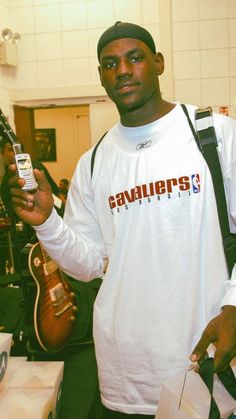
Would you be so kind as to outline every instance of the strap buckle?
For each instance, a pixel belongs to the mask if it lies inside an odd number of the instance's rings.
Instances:
[[[217,141],[213,122],[212,109],[210,106],[209,107],[196,109],[195,112],[195,125],[198,137],[201,145],[206,145],[213,144],[217,146]]]

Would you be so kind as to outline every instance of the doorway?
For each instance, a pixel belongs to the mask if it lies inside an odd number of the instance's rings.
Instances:
[[[37,159],[37,151],[35,137],[35,129],[52,130],[55,132],[55,137],[56,157],[55,161],[43,161],[43,163],[49,171],[54,180],[58,183],[61,178],[66,178],[70,180],[73,174],[78,161],[82,154],[91,147],[91,139],[89,121],[89,105],[80,105],[76,106],[69,106],[30,108],[18,106],[14,106],[14,111],[16,132],[17,136],[23,144],[27,152],[31,154],[33,159]]]

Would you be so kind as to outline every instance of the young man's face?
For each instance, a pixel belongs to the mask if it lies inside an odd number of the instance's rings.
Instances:
[[[157,66],[156,57],[145,43],[136,39],[128,38],[123,38],[111,42],[102,49],[100,56],[100,60],[101,64],[99,69],[101,82],[108,95],[116,105],[121,112],[136,109],[145,105],[153,95],[156,95],[159,89],[157,73]]]
[[[62,181],[59,182],[59,187],[60,191],[65,192],[68,190],[68,186],[67,183],[66,183]]]
[[[1,151],[1,152],[3,159],[5,165],[7,166],[12,163],[14,162],[14,154],[12,146],[10,143],[6,143]]]
[[[37,133],[35,138],[37,147],[38,155],[39,158],[42,158],[47,157],[50,145],[49,138],[43,133]]]

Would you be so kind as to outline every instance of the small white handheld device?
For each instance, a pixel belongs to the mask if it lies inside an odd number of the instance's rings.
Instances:
[[[32,164],[30,156],[28,153],[23,153],[21,152],[21,148],[19,144],[15,144],[14,143],[13,148],[15,155],[15,160],[19,177],[24,179],[25,181],[25,185],[21,188],[26,191],[31,191],[37,189],[38,184],[37,183],[34,176]]]

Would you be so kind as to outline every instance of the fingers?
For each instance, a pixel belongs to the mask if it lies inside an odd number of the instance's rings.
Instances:
[[[26,207],[28,208],[33,207],[34,203],[33,200],[33,196],[27,192],[22,191],[22,189],[16,188],[11,188],[12,202],[13,206],[15,207],[19,206],[22,207]]]
[[[194,371],[198,373],[199,371],[199,367],[200,369],[201,364],[209,358],[208,352],[205,353],[205,354],[198,362],[194,361],[193,364],[194,364],[193,367]]]
[[[16,173],[17,167],[16,169],[16,164],[12,163],[14,164],[10,164],[8,167],[8,171],[11,173]]]
[[[9,187],[12,188],[22,188],[25,184],[25,180],[21,178],[20,179],[18,175],[13,176],[13,174],[11,178],[10,176],[8,183],[9,181]]]
[[[236,354],[234,333],[222,333],[221,338],[219,338],[215,343],[216,351],[215,349],[214,360],[214,368],[215,372],[218,372],[225,371],[232,360],[235,356]]]
[[[34,172],[35,178],[38,184],[38,188],[42,191],[49,192],[51,193],[51,188],[49,184],[43,171],[37,170],[39,169],[34,169]]]
[[[9,180],[9,187],[10,185],[12,195],[16,196],[16,189],[22,188],[25,184],[25,180],[16,175],[16,171],[15,169],[16,167],[13,163],[10,168],[12,175]],[[51,188],[45,176],[44,172],[37,169],[33,170],[35,178],[35,179],[38,185],[38,189],[46,192],[51,193]]]
[[[207,350],[209,345],[213,342],[213,338],[212,337],[210,338],[204,331],[202,335],[202,336],[198,343],[195,347],[190,357],[190,360],[193,362],[198,362],[198,363],[205,359],[207,356],[208,358]]]
[[[228,367],[232,359],[232,353],[227,352],[223,352],[218,349],[216,349],[214,356],[214,372],[221,372],[225,371]]]
[[[208,324],[203,333],[198,343],[195,347],[190,357],[190,361],[199,363],[204,360],[204,357],[209,345],[213,343],[215,348],[214,355],[214,372],[220,372],[225,370],[228,366],[236,354],[236,339],[235,335],[236,325],[236,310],[234,307],[232,311],[231,307],[230,309],[225,309],[220,315],[215,318]]]

